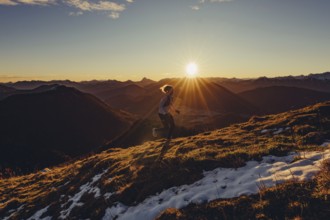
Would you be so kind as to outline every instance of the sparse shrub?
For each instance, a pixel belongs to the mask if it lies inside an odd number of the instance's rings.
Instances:
[[[198,148],[195,144],[191,143],[190,144],[186,144],[186,145],[181,147],[177,149],[175,155],[184,154],[189,152],[193,150]]]
[[[21,173],[20,169],[18,168],[15,170],[11,168],[5,168],[1,169],[0,167],[0,179],[13,177],[16,176],[20,175]]]
[[[330,116],[330,105],[322,104],[324,105],[319,106],[318,109],[318,113],[322,116]]]
[[[248,122],[250,123],[261,122],[266,120],[269,118],[266,116],[252,116],[249,120]]]
[[[288,154],[288,152],[290,152],[292,150],[290,146],[288,145],[282,144],[278,144],[276,145],[272,145],[268,147],[268,150],[270,155],[279,156],[284,156]]]
[[[227,166],[227,167],[231,167],[238,168],[244,166],[246,161],[248,160],[249,156],[247,153],[230,153],[228,154],[227,154],[223,161],[224,161]]]
[[[200,140],[201,141],[196,141],[195,143],[199,148],[200,146],[200,148],[204,146],[204,141]]]
[[[205,158],[210,158],[214,159],[218,154],[218,153],[213,151],[209,151],[204,154]]]
[[[312,126],[308,124],[304,124],[306,125],[298,125],[293,127],[294,132],[300,135],[306,135],[308,133],[316,130],[316,127]]]
[[[254,130],[256,126],[254,125],[249,124],[249,125],[242,126],[241,129],[245,130],[246,131],[250,131]]]
[[[304,158],[299,154],[299,155],[294,156],[293,161],[292,159],[292,163],[293,163],[302,159]]]
[[[315,113],[309,114],[311,113],[300,114],[296,115],[292,118],[290,122],[288,122],[288,126],[292,126],[304,124],[313,124],[317,123],[317,114]]]
[[[174,219],[183,218],[182,214],[179,212],[181,211],[175,208],[169,208],[167,209],[161,213],[160,213],[158,218],[157,219],[157,220]]]
[[[316,144],[318,145],[323,143],[324,139],[323,134],[320,132],[309,132],[309,133],[303,136],[301,140],[300,139],[301,144],[306,144],[304,145],[311,144]]]
[[[206,140],[205,143],[211,145],[217,145],[222,144],[225,142],[223,140],[218,138],[219,139],[216,139]]]
[[[235,143],[231,141],[224,141],[222,145],[225,147],[229,147],[234,145]]]
[[[328,159],[323,161],[321,170],[317,178],[318,187],[320,191],[325,191],[325,192],[330,190],[330,160]]]

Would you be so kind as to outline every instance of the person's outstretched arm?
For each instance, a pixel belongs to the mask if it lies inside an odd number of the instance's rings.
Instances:
[[[170,106],[171,111],[174,111],[178,114],[180,114],[180,111],[174,107],[173,101],[172,104]]]

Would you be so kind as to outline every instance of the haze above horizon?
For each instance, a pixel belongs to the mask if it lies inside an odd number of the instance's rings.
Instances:
[[[198,76],[203,77],[252,78],[262,76],[271,77],[325,72],[329,71],[330,49],[329,41],[330,37],[330,2],[326,0],[307,1],[267,0],[117,0],[110,1],[104,0],[0,0],[0,82],[27,80],[60,80],[67,79],[77,81],[96,79],[138,80],[145,77],[157,80],[164,78],[184,77],[187,64],[194,63],[198,66]]]

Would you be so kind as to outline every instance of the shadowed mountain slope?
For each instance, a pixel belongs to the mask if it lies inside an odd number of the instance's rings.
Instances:
[[[268,87],[260,88],[244,92],[238,94],[243,98],[256,106],[261,109],[263,113],[276,113],[300,108],[306,106],[314,104],[320,102],[330,100],[330,93],[322,92],[301,88],[280,86],[279,86]]]
[[[0,94],[3,93],[13,92],[17,90],[16,89],[8,86],[2,85],[0,85]]]
[[[22,94],[29,94],[46,92],[54,89],[60,85],[58,84],[44,84],[46,85],[41,85],[35,88],[31,89],[16,89],[8,87],[2,92],[1,90],[0,93],[0,100],[2,100],[10,96]]]
[[[122,101],[125,100],[125,105],[132,113],[145,114],[158,107],[159,100],[163,95],[160,90],[160,87],[166,84],[174,86],[175,91],[174,93],[175,103],[178,108],[186,109],[188,111],[193,111],[206,112],[207,114],[214,113],[227,113],[250,114],[256,109],[249,103],[227,89],[217,84],[210,80],[200,78],[192,79],[185,79],[165,79],[155,83],[151,83],[144,87],[141,87],[133,84],[116,89],[112,89],[104,93],[98,94],[101,97],[109,97],[105,99],[107,103],[111,104],[111,106],[119,106],[124,107]]]
[[[210,80],[201,78],[195,79],[188,79],[181,81],[179,81],[176,85],[178,91],[176,93],[179,99],[181,99],[181,105],[185,106],[192,109],[212,112],[229,113],[246,114],[250,114],[256,111],[256,108],[248,102],[243,99],[224,87],[217,84]]]
[[[10,94],[16,91],[16,89],[8,86],[2,85],[0,85],[0,100],[6,97]]]
[[[133,119],[126,113],[115,111],[95,97],[91,95],[83,93],[73,88],[69,88],[64,86],[44,86],[34,93],[14,95],[0,101],[0,146],[1,152],[0,156],[1,166],[14,168],[18,167],[28,170],[39,167],[43,167],[56,164],[69,158],[85,154],[97,148],[97,147],[119,135],[130,127]]]

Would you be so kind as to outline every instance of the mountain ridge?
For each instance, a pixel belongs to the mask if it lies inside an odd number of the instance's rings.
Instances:
[[[295,87],[281,86],[270,86],[266,87],[261,87],[243,92],[237,94],[260,109],[261,109],[264,114],[268,114],[277,113],[281,112],[300,108],[305,106],[312,105],[319,102],[330,100],[330,93],[317,91],[309,89]]]
[[[324,151],[324,147],[319,146],[330,137],[330,102],[325,102],[301,109],[275,115],[259,116],[253,117],[247,122],[208,132],[201,133],[190,137],[174,139],[168,148],[162,148],[164,141],[160,140],[152,141],[125,149],[113,148],[98,154],[83,158],[67,164],[29,175],[0,180],[0,216],[5,217],[26,219],[32,216],[40,216],[36,219],[48,217],[79,219],[83,218],[102,219],[110,219],[119,217],[131,207],[136,207],[152,195],[157,195],[164,190],[177,186],[189,185],[202,178],[204,170],[211,170],[218,167],[225,168],[236,168],[243,167],[250,160],[261,161],[262,157],[267,155],[284,156],[293,151]],[[174,218],[185,211],[173,210],[174,215],[168,215],[170,209],[162,216],[161,210],[158,211],[161,219]],[[317,213],[322,213],[326,194],[321,194],[317,201],[322,203]],[[278,210],[278,215],[270,215],[270,212],[264,211],[265,216],[286,216],[285,209]],[[203,211],[198,209],[199,205],[192,213],[197,212],[194,216],[202,216]],[[163,204],[164,198],[157,198],[157,204]],[[157,162],[157,156],[163,154],[161,162]],[[251,197],[241,196],[240,201],[247,201],[243,198],[255,198]],[[257,218],[258,213],[251,213],[252,218]],[[282,189],[282,185],[278,185],[276,189]],[[231,214],[226,208],[226,215]],[[294,213],[299,215],[300,209]],[[201,204],[209,204],[205,201]]]

